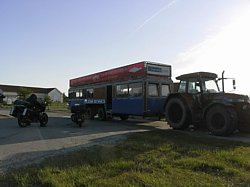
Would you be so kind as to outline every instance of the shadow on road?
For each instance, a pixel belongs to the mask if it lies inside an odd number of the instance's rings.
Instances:
[[[116,120],[116,119],[108,121],[86,120],[82,127],[78,127],[78,125],[73,123],[70,118],[56,117],[50,117],[48,122],[47,127],[40,127],[39,123],[32,123],[30,126],[22,128],[18,126],[16,119],[10,118],[0,119],[0,145],[14,144],[18,143],[31,142],[42,140],[60,139],[64,138],[91,135],[96,134],[109,133],[113,134],[126,131],[147,130],[153,130],[159,128],[160,124],[154,124],[153,121],[145,120],[133,119],[126,121]]]

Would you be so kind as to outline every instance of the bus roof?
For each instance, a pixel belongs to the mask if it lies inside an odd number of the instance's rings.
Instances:
[[[100,72],[76,78],[70,80],[70,87],[82,86],[82,85],[99,83],[102,82],[117,81],[122,80],[137,79],[145,77],[147,75],[164,76],[171,77],[171,66],[169,65],[158,63],[151,62],[147,61],[143,61],[141,62],[140,62],[112,69]]]

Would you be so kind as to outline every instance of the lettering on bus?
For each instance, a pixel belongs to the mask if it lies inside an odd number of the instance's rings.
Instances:
[[[149,74],[156,75],[167,76],[171,76],[171,67],[169,66],[162,66],[150,64],[148,64],[147,67],[147,73]]]
[[[85,99],[84,102],[86,104],[105,104],[105,99]]]

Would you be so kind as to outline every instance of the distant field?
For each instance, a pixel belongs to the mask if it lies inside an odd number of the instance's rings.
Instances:
[[[68,111],[67,104],[68,103],[64,103],[54,102],[50,105],[46,107],[48,108],[45,108],[50,111]]]
[[[36,165],[11,171],[5,175],[0,176],[0,185],[11,186],[56,186],[60,187],[81,186],[250,186],[250,145],[237,142],[228,141],[212,138],[195,137],[190,135],[172,131],[157,130],[149,132],[137,133],[130,135],[127,140],[116,145],[104,145],[87,148],[69,154],[47,159],[39,165]]]
[[[46,110],[57,111],[68,111],[67,104],[68,103],[64,103],[54,102],[52,104],[46,107]],[[5,105],[0,107],[3,109],[9,109],[14,106],[11,105]]]

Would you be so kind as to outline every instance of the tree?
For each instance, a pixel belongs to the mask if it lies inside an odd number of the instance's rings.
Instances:
[[[28,98],[28,97],[32,92],[32,90],[27,88],[21,87],[17,90],[17,94],[19,98],[19,99],[23,99],[24,100]]]
[[[68,98],[65,94],[64,92],[63,95],[63,101],[64,103],[68,102]]]
[[[52,103],[52,100],[50,96],[48,96],[48,95],[44,97],[44,100],[46,104],[47,107],[48,105],[48,109],[49,111],[49,107]]]

